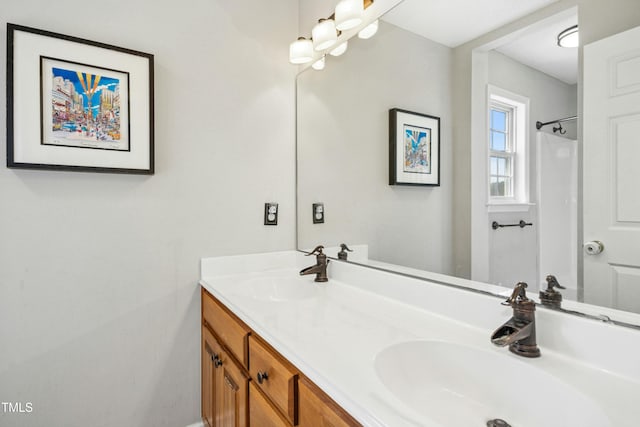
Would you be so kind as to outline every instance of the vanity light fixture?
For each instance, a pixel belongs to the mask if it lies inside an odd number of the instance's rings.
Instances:
[[[310,62],[313,58],[314,53],[312,41],[307,39],[304,37],[299,37],[296,41],[290,44],[289,55],[289,59],[290,63],[295,64],[304,64]]]
[[[314,49],[317,51],[321,51],[331,47],[337,42],[337,30],[333,19],[320,19],[316,25],[312,28],[312,37]]]
[[[312,64],[312,68],[319,71],[324,69],[325,67],[325,55],[323,55],[320,59],[316,61]]]
[[[339,56],[346,52],[348,46],[348,42],[346,41],[345,41],[330,51],[329,54],[333,56]]]
[[[348,30],[357,27],[362,21],[362,15],[364,11],[364,5],[362,0],[341,0],[337,5],[335,9],[335,21],[337,30],[342,31]]]
[[[358,37],[361,39],[368,39],[374,35],[375,35],[378,29],[379,22],[378,19],[367,26],[358,33]]]
[[[312,30],[312,37],[308,38],[302,37],[290,44],[289,55],[289,62],[295,65],[306,64],[313,61],[312,66],[316,69],[324,69],[325,55],[327,53],[333,56],[341,56],[348,48],[347,40],[336,46],[338,38],[343,30],[354,29],[361,25],[364,18],[364,11],[373,4],[374,0],[340,0],[333,14],[327,18],[321,18]],[[362,38],[369,38],[377,31],[378,23],[377,21],[363,28],[358,35]],[[316,59],[321,55],[322,59]]]
[[[570,48],[578,47],[579,43],[579,37],[578,24],[568,28],[559,33],[557,37],[557,45],[561,47],[565,47]]]

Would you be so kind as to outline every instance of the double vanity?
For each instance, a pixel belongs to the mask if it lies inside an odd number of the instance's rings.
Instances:
[[[515,311],[502,299],[337,261],[328,263],[328,283],[314,282],[315,275],[299,275],[315,260],[298,251],[272,253],[202,259],[201,267],[203,352],[203,417],[210,425],[295,426],[413,426],[613,427],[636,426],[640,415],[640,366],[637,362],[640,351],[640,331],[540,308],[535,311],[539,357],[522,357],[491,343],[491,333],[510,319]]]

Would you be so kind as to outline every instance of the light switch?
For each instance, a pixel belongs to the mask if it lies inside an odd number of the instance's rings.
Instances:
[[[264,225],[277,225],[278,215],[278,204],[273,202],[265,203],[264,212]]]
[[[325,216],[324,205],[323,203],[314,203],[313,206],[313,223],[315,224],[324,223]]]

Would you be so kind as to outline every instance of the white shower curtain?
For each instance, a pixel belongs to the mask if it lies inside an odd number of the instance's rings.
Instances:
[[[549,274],[555,275],[561,285],[568,288],[561,293],[570,299],[575,299],[577,295],[577,269],[578,243],[577,228],[578,162],[577,141],[544,132],[537,132],[537,195],[538,217],[538,267],[541,289],[546,288],[545,277]]]

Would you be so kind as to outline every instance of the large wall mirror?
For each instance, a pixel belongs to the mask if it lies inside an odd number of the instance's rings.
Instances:
[[[329,256],[336,257],[340,243],[352,248],[347,261],[460,286],[479,287],[496,294],[506,294],[517,281],[526,281],[532,294],[545,287],[545,276],[553,274],[566,289],[562,291],[568,309],[611,318],[624,323],[640,325],[640,171],[633,163],[640,157],[640,35],[634,28],[640,26],[640,11],[635,0],[555,0],[528,0],[502,11],[504,2],[465,2],[402,0],[381,18],[378,33],[368,40],[350,39],[347,53],[327,59],[324,71],[306,70],[297,76],[297,241],[302,251],[323,243]],[[389,109],[398,108],[439,118],[440,186],[389,185]],[[578,24],[581,47],[558,47],[558,34]],[[323,222],[314,221],[314,204],[323,203]],[[414,141],[413,149],[428,150],[429,142]],[[406,132],[407,151],[411,151],[411,134]]]

